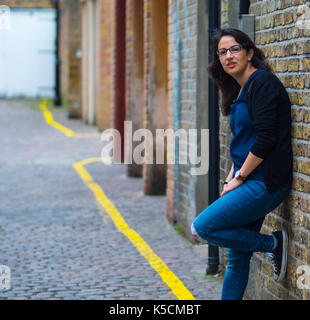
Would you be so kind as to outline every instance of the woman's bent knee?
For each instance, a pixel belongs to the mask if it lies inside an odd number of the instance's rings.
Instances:
[[[201,238],[196,229],[194,225],[194,223],[192,223],[191,226],[191,230],[192,234],[198,241],[202,242],[206,242],[206,240],[205,240],[202,238]]]

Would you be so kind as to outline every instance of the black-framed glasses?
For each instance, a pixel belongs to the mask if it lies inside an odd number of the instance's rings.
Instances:
[[[234,54],[238,54],[242,49],[242,45],[234,45],[229,48],[227,50],[226,48],[222,48],[217,50],[217,55],[221,57],[226,55],[228,50],[229,52],[230,50],[230,53],[234,55]]]

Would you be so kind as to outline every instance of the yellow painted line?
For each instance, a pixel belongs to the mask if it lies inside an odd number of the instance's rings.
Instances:
[[[73,168],[77,171],[83,181],[92,191],[96,199],[103,207],[105,209],[119,231],[123,233],[134,245],[141,254],[149,263],[154,270],[159,274],[163,281],[167,284],[178,299],[183,300],[195,300],[194,296],[191,293],[172,271],[167,266],[135,230],[131,229],[123,218],[121,214],[105,194],[101,188],[93,179],[84,166],[91,163],[101,161],[101,158],[91,158],[72,164]]]
[[[40,106],[40,110],[41,109],[44,115],[46,123],[57,130],[69,137],[84,138],[100,138],[100,133],[77,133],[70,129],[55,121],[51,113],[48,109],[47,104],[49,99],[45,99],[41,102]]]

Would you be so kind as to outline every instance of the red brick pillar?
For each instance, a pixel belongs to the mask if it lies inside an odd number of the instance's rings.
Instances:
[[[127,77],[126,88],[126,119],[132,122],[132,130],[133,134],[137,130],[143,128],[143,110],[144,96],[143,92],[144,78],[144,42],[143,35],[144,37],[143,16],[143,0],[127,0],[127,15],[126,19],[127,23],[127,52],[126,59],[127,63],[126,68]],[[142,164],[137,164],[131,157],[131,153],[127,157],[127,175],[133,177],[142,177]],[[132,151],[141,142],[132,141]]]
[[[116,23],[115,28],[115,62],[114,85],[114,110],[113,114],[114,118],[114,128],[120,132],[121,138],[122,152],[122,156],[121,158],[124,162],[124,132],[125,110],[125,76],[126,42],[126,26],[125,22],[126,16],[126,0],[117,0],[115,3],[115,17]]]
[[[166,194],[166,164],[156,164],[155,139],[155,129],[167,129],[167,77],[168,37],[168,4],[167,0],[148,0],[144,2],[144,50],[145,54],[144,59],[144,96],[145,110],[144,127],[150,130],[153,134],[153,164],[144,164],[143,170],[144,182],[144,194]]]
[[[77,118],[81,116],[81,58],[80,54],[82,45],[81,40],[81,2],[74,0],[60,1],[60,48],[61,70],[61,96],[66,99],[68,108],[68,114],[69,118]]]

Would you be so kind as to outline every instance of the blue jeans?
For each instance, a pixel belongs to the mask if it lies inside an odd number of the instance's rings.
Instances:
[[[238,300],[242,299],[248,281],[250,260],[253,252],[269,252],[273,249],[275,245],[273,236],[259,233],[265,217],[268,213],[276,208],[285,198],[289,190],[288,185],[278,191],[271,193],[268,192],[264,182],[257,180],[246,180],[242,185],[220,197],[197,216],[192,225],[192,233],[201,240],[205,240],[212,245],[228,248],[227,253],[227,266],[222,289],[222,300]]]

